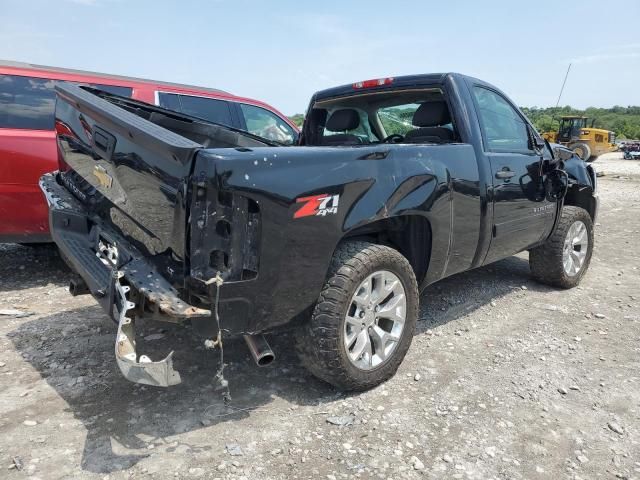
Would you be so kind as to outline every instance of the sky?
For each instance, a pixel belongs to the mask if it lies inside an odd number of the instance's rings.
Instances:
[[[554,106],[568,65],[573,65],[560,103],[578,108],[640,105],[640,38],[637,24],[640,19],[640,1],[494,1],[490,0],[434,2],[426,0],[363,1],[223,0],[54,0],[0,0],[0,59],[18,61],[214,87],[239,95],[266,101],[288,115],[303,113],[313,91],[366,79],[409,74],[454,71],[478,77],[499,87],[521,106]]]

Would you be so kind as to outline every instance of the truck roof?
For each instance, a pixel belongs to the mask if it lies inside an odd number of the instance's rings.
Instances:
[[[379,87],[375,86],[367,89],[371,91],[378,91],[390,86],[397,87],[413,87],[428,84],[436,84],[443,83],[445,77],[452,75],[460,76],[460,74],[454,73],[431,73],[427,74],[421,74],[392,77],[381,78],[380,81],[389,80],[385,83],[381,83]],[[335,87],[319,91],[315,93],[314,98],[319,99],[342,96],[360,90],[355,86],[359,83],[369,82],[371,80],[367,80],[363,82],[356,82]]]

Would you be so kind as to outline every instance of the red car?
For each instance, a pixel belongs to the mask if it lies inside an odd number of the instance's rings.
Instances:
[[[47,205],[38,186],[38,179],[45,173],[57,169],[57,151],[54,126],[55,83],[59,81],[90,85],[108,92],[146,102],[218,123],[228,125],[285,144],[294,144],[299,133],[297,127],[276,109],[262,102],[237,96],[215,89],[134,78],[13,62],[0,61],[0,243],[33,243],[50,241]]]

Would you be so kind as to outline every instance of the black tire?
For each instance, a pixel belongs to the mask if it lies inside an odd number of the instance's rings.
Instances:
[[[417,283],[413,270],[406,258],[397,251],[389,247],[361,241],[348,241],[343,243],[336,249],[325,283],[313,312],[311,319],[299,328],[296,335],[296,350],[304,366],[315,376],[341,389],[359,391],[369,389],[385,381],[394,375],[405,356],[411,344],[418,316],[419,298]],[[344,335],[346,315],[356,289],[370,275],[381,270],[390,271],[399,278],[403,286],[406,300],[406,317],[403,330],[395,347],[384,362],[370,370],[364,370],[355,366],[347,356],[347,349],[344,345]]]
[[[592,155],[585,161],[590,163],[596,161],[598,157],[599,156],[593,155]]]
[[[552,236],[542,245],[529,251],[529,262],[532,274],[535,279],[542,283],[562,288],[572,288],[578,285],[588,269],[592,255],[594,243],[593,225],[592,220],[587,211],[581,208],[572,206],[564,206],[562,211],[561,218]],[[569,275],[565,270],[563,259],[565,240],[572,225],[578,221],[582,222],[586,228],[588,242],[586,255],[580,268],[575,275]]]
[[[580,143],[571,144],[570,149],[583,160],[588,161],[592,154],[591,149],[588,144],[580,142]]]

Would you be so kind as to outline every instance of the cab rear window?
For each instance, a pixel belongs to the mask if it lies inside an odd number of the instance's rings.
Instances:
[[[360,92],[350,95],[320,99],[313,105],[306,121],[309,128],[305,127],[305,144],[334,146],[347,145],[353,146],[385,143],[426,144],[442,144],[453,143],[459,140],[448,104],[442,90],[438,87],[367,92]]]

